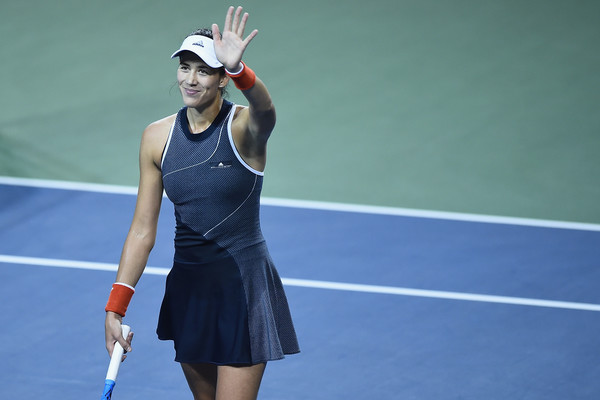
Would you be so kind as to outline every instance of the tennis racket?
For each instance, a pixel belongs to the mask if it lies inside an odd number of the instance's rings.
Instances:
[[[121,361],[124,351],[123,347],[117,342],[115,345],[111,358],[106,376],[104,390],[102,395],[101,400],[110,400],[112,395]],[[128,325],[122,325],[122,336],[126,339],[131,329]]]

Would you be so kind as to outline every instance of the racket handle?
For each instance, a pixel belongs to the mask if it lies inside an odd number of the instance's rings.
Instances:
[[[121,362],[122,357],[124,353],[124,349],[119,342],[116,342],[111,358],[108,369],[106,377],[107,381],[108,380],[116,381],[116,379]],[[129,325],[122,325],[122,336],[126,339],[131,329]]]

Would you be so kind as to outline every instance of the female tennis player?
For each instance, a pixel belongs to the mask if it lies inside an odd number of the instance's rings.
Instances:
[[[110,355],[117,341],[129,352],[132,335],[125,339],[121,335],[121,324],[135,287],[142,274],[155,240],[163,189],[174,204],[176,226],[174,263],[168,276],[157,328],[159,340],[174,340],[175,360],[180,363],[195,399],[256,399],[266,363],[300,351],[281,281],[270,257],[259,223],[259,201],[266,159],[266,144],[276,122],[275,110],[267,87],[242,60],[245,50],[256,35],[257,29],[243,38],[248,15],[240,8],[229,7],[222,32],[215,23],[211,29],[201,29],[187,37],[171,58],[179,58],[177,79],[184,105],[177,113],[148,125],[143,134],[140,149],[140,179],[136,206],[131,227],[124,245],[116,278],[107,302],[105,328],[107,349]],[[248,106],[235,105],[223,98],[223,92],[231,79],[248,101]]]

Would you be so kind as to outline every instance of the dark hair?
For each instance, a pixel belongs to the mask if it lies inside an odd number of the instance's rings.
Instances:
[[[208,28],[199,28],[194,31],[187,36],[187,37],[192,36],[204,36],[213,39],[213,36],[212,29]],[[224,86],[226,87],[221,88],[221,94],[223,98],[227,98],[229,94],[227,90],[227,86]],[[215,68],[217,69],[219,74],[221,75],[225,75],[226,74],[225,69],[224,67],[218,67],[220,68]]]
[[[206,28],[202,28],[198,29],[189,34],[188,37],[191,36],[196,36],[198,35],[207,37],[213,39],[213,36],[212,29]]]

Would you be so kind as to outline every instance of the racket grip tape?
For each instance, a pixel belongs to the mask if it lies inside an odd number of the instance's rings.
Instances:
[[[122,357],[124,353],[124,349],[119,342],[116,342],[113,351],[106,376],[106,380],[116,381],[116,379],[121,362]],[[131,328],[127,325],[122,325],[122,336],[126,339],[130,332]]]

